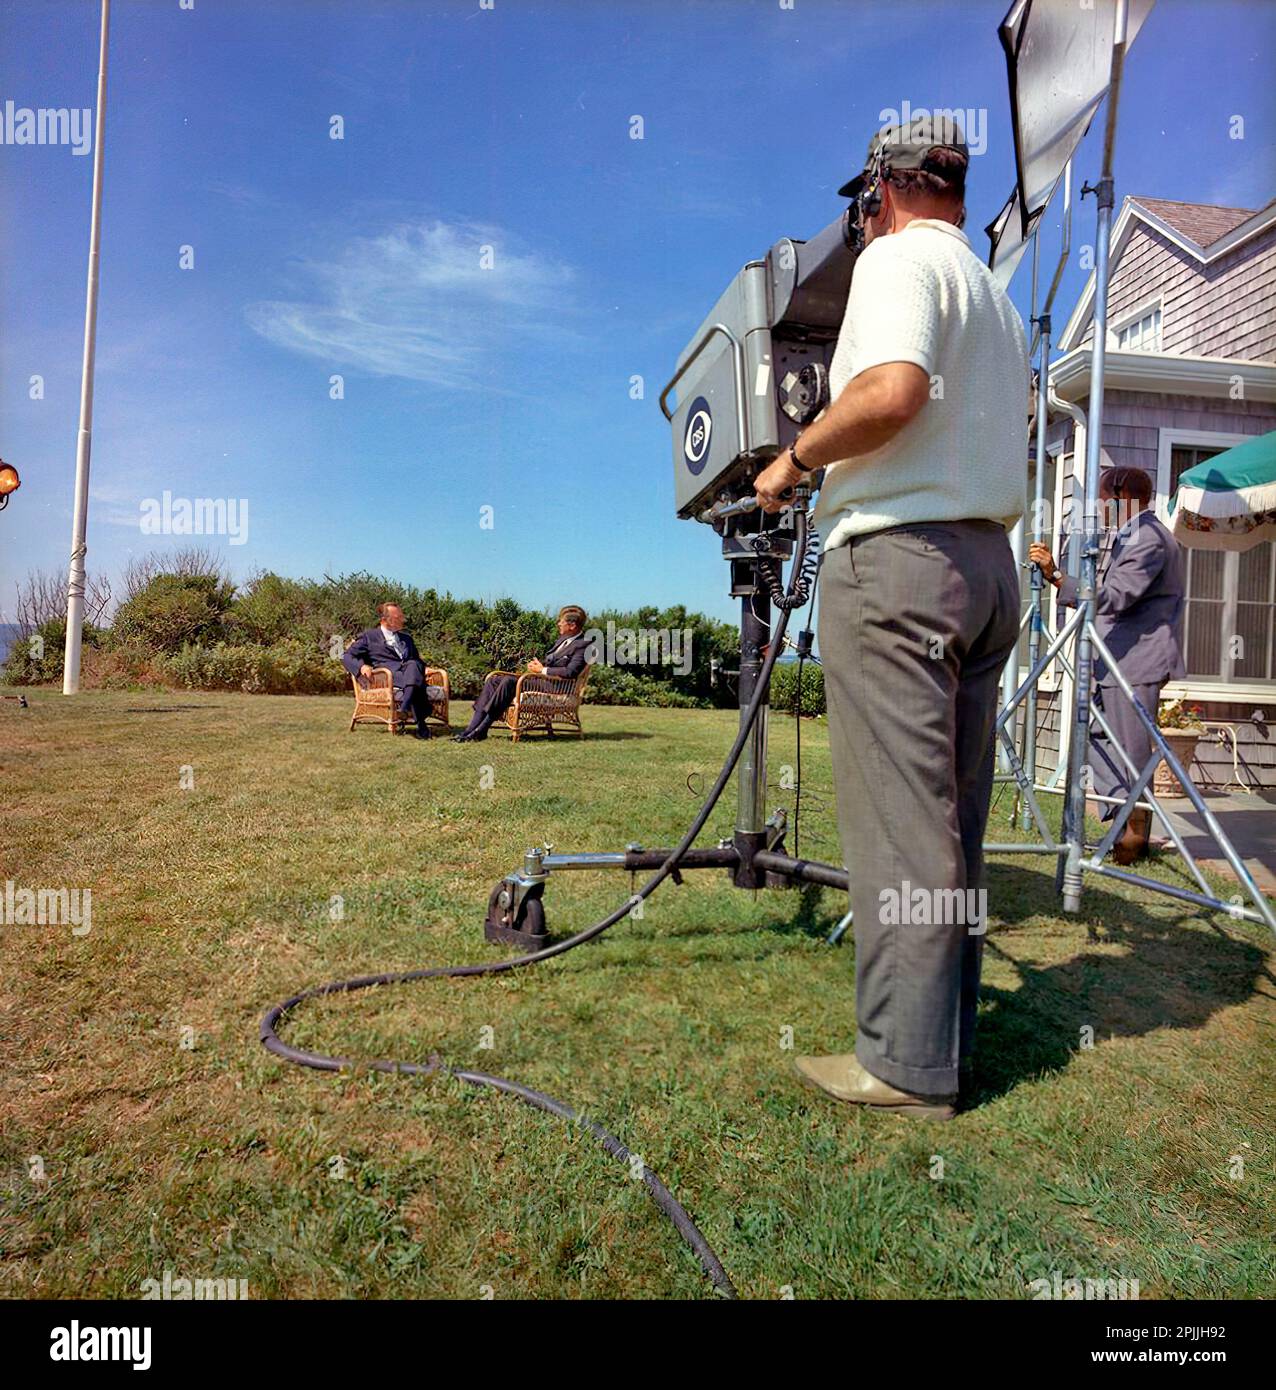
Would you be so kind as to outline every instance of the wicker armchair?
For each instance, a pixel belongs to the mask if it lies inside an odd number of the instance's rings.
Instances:
[[[357,723],[368,722],[383,724],[396,734],[415,721],[412,711],[401,711],[395,698],[392,671],[378,667],[367,677],[352,675],[351,679],[356,703],[350,726],[351,732]],[[449,726],[450,683],[447,671],[440,668],[425,668],[426,683],[430,690],[431,713],[427,722],[438,720],[446,730]],[[441,693],[436,695],[433,688],[437,688]]]
[[[551,737],[557,725],[565,726],[583,737],[579,714],[580,704],[591,668],[587,665],[576,678],[556,678],[528,673],[518,676],[514,699],[505,716],[498,724],[509,728],[515,744],[521,735],[541,727]],[[516,673],[500,671],[489,674],[510,676]]]

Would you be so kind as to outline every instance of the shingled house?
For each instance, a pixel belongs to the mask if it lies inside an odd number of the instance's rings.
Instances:
[[[1130,464],[1146,470],[1155,481],[1157,510],[1163,520],[1181,472],[1251,436],[1276,430],[1276,199],[1258,211],[1127,196],[1113,228],[1101,465]],[[1199,706],[1214,732],[1202,745],[1192,774],[1199,785],[1276,787],[1276,544],[1268,543],[1243,554],[1185,549],[1188,591],[1185,642],[1188,676],[1165,692]],[[1074,461],[1085,459],[1094,286],[1093,273],[1060,336],[1052,376],[1047,497],[1053,495],[1053,516],[1069,525]],[[1059,694],[1043,690],[1042,757],[1046,771],[1057,754]]]

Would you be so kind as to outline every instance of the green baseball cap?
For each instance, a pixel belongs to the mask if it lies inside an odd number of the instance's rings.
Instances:
[[[923,169],[931,153],[939,148],[955,150],[968,160],[969,153],[961,127],[953,117],[946,112],[934,113],[924,112],[915,116],[905,125],[889,124],[881,128],[870,140],[863,170],[839,189],[839,196],[856,198],[866,181],[869,171],[880,149],[884,165],[893,170],[910,170]]]

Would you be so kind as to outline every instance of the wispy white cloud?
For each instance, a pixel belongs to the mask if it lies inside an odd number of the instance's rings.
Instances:
[[[253,210],[277,210],[286,206],[284,200],[269,191],[245,183],[227,180],[215,179],[205,184],[206,191],[216,197],[222,198],[238,208]]]
[[[562,337],[561,318],[569,309],[574,273],[570,267],[537,254],[497,227],[473,222],[400,222],[381,234],[352,240],[333,259],[304,261],[300,269],[313,288],[312,298],[258,302],[247,308],[248,322],[262,336],[284,348],[340,366],[451,387],[476,384],[513,356],[524,357],[531,345]]]

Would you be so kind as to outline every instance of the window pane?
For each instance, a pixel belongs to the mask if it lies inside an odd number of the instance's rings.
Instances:
[[[1212,453],[1182,446],[1176,446],[1171,449],[1171,491],[1176,490],[1182,473],[1193,467],[1204,457],[1209,457]]]
[[[1139,319],[1120,328],[1115,334],[1118,350],[1135,351],[1160,351],[1160,334],[1161,314],[1158,308],[1143,315]]]
[[[1243,601],[1269,601],[1273,598],[1272,587],[1273,557],[1276,557],[1276,543],[1266,543],[1239,554],[1238,598]]]
[[[1267,679],[1276,674],[1276,656],[1273,652],[1273,628],[1276,618],[1276,544],[1267,543],[1238,555],[1238,603],[1237,626],[1243,645],[1243,656],[1234,663],[1233,673],[1236,679]]]
[[[1222,637],[1223,603],[1190,599],[1186,606],[1186,645],[1185,658],[1188,676],[1218,678],[1222,672]]]
[[[1223,588],[1225,561],[1225,553],[1221,551],[1188,551],[1184,552],[1187,563],[1187,593],[1189,598],[1220,600],[1224,597]]]
[[[1225,552],[1184,549],[1186,591],[1185,654],[1189,676],[1227,677],[1236,680],[1276,680],[1276,544],[1269,543],[1239,554],[1229,573]],[[1219,447],[1181,445],[1171,448],[1171,490],[1177,488],[1182,472],[1224,451]],[[1222,633],[1226,594],[1236,599],[1235,634],[1242,639],[1242,654],[1232,661],[1230,647],[1231,633]]]
[[[1272,675],[1272,633],[1274,610],[1271,604],[1239,603],[1237,611],[1237,625],[1242,654],[1233,664],[1233,679],[1265,679]]]

